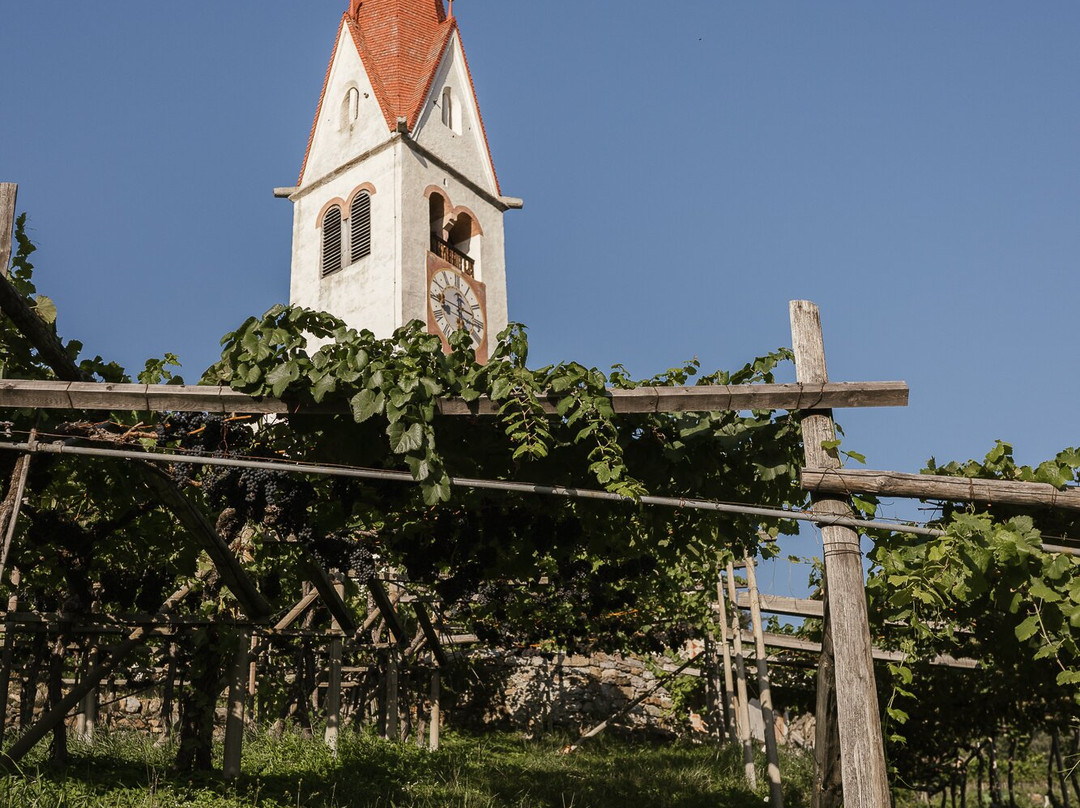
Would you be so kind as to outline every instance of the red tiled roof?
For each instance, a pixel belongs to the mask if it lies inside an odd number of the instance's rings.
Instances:
[[[349,9],[342,18],[342,25],[347,27],[366,69],[390,131],[396,130],[398,118],[404,118],[411,132],[419,119],[439,65],[457,27],[456,19],[447,17],[441,0],[351,0]],[[309,153],[326,92],[326,81],[308,144]],[[480,122],[482,139],[490,162],[490,150],[481,116]],[[475,97],[471,73],[466,62],[465,67],[469,75],[470,89]],[[305,153],[301,182],[308,157]]]

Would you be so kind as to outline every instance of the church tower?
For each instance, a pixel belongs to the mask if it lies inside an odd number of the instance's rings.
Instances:
[[[329,312],[353,326],[383,337],[415,318],[444,338],[458,328],[469,330],[481,362],[507,321],[503,212],[523,206],[521,200],[502,196],[455,18],[446,14],[442,0],[352,0],[340,23],[297,187],[274,191],[294,203],[290,303]]]

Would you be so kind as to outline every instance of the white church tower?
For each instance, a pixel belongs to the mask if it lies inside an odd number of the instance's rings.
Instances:
[[[456,21],[446,15],[442,0],[352,0],[340,24],[297,187],[274,191],[294,202],[290,303],[331,312],[353,327],[384,337],[411,319],[425,322],[430,332],[445,336],[460,328],[469,330],[481,362],[507,321],[503,212],[523,206],[521,200],[502,197]]]

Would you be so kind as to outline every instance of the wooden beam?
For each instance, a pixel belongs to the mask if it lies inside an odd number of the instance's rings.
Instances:
[[[444,670],[448,665],[448,660],[425,607],[423,603],[417,600],[413,604],[420,627],[439,668]]]
[[[63,381],[45,383],[63,386],[70,382],[94,383],[92,377],[81,370],[67,352],[62,342],[56,334],[53,326],[45,322],[31,307],[6,276],[0,275],[0,310],[9,317],[18,330],[29,340],[43,362],[53,369]]]
[[[0,183],[0,274],[7,278],[12,249],[13,230],[15,218],[18,185],[13,183]]]
[[[0,532],[3,536],[2,550],[0,548],[0,580],[3,580],[9,555],[18,521],[24,496],[31,458],[29,453],[18,457],[7,494],[0,506]],[[31,431],[31,441],[33,441],[36,430]]]
[[[335,582],[321,565],[312,558],[307,557],[308,576],[329,611],[340,627],[345,633],[350,635],[356,632],[359,624],[353,612],[344,601],[336,586]]]
[[[719,614],[719,624],[721,632],[721,646],[724,683],[724,704],[728,735],[733,743],[738,743],[739,739],[736,716],[737,706],[737,700],[734,687],[734,676],[730,645],[728,635],[728,619],[722,574],[718,569],[716,578],[717,610]]]
[[[726,566],[726,578],[727,600],[732,604],[730,617],[733,657],[735,665],[736,693],[736,721],[738,734],[743,756],[745,778],[751,789],[756,788],[757,782],[749,714],[749,699],[746,681],[745,659],[742,646],[743,635],[739,613],[736,604],[736,588],[733,562],[729,560]],[[727,616],[727,607],[723,604],[722,613]]]
[[[324,734],[324,741],[336,758],[338,747],[342,686],[342,670],[343,640],[341,636],[334,636],[330,639],[328,657],[328,681],[326,695],[326,724]],[[335,582],[335,590],[340,598],[344,600],[344,585],[340,580]],[[335,619],[332,624],[332,628],[340,631],[341,627]]]
[[[381,581],[372,576],[368,583],[369,589],[382,616],[393,635],[397,644],[403,648],[408,646],[409,638],[396,613],[394,605],[383,586]]]
[[[835,680],[841,748],[841,765],[845,805],[861,808],[889,808],[891,802],[876,688],[859,536],[852,528],[833,525],[821,527],[828,603],[835,657]],[[810,384],[828,383],[824,344],[818,307],[810,301],[798,300],[790,303],[792,341],[798,381]],[[836,434],[831,409],[824,408],[803,413],[801,424],[806,467],[831,469],[840,467],[835,450],[826,450],[823,445],[835,440]],[[842,499],[813,497],[813,512],[851,518],[850,504]]]
[[[270,603],[260,593],[251,578],[201,509],[191,502],[164,471],[148,463],[137,464],[133,467],[141,470],[141,476],[161,503],[171,512],[190,535],[197,540],[210,557],[226,585],[249,617],[256,620],[270,616],[272,609]]]
[[[305,613],[320,596],[318,589],[314,589],[306,595],[280,620],[274,626],[274,631],[281,631],[289,628]]]
[[[259,414],[312,414],[348,412],[347,404],[300,406],[272,398],[256,398],[226,387],[97,383],[84,378],[78,381],[3,380],[0,384],[0,407],[84,410],[129,410],[153,412],[186,411],[226,414],[236,412]],[[826,384],[769,384],[674,387],[642,387],[628,390],[608,388],[614,412],[622,414],[707,411],[738,411],[760,409],[800,410],[815,407],[858,407],[907,406],[908,388],[905,382],[853,382]],[[443,399],[438,402],[439,412],[446,416],[496,415],[500,406],[485,397],[470,403],[460,399]],[[539,401],[547,414],[557,414],[559,396],[547,393]],[[46,328],[45,323],[30,312],[40,326]]]
[[[760,607],[763,612],[791,616],[819,618],[823,618],[823,605],[822,601],[764,594],[759,594]],[[751,600],[748,593],[739,593],[737,602],[739,607],[747,610],[751,609]]]
[[[1073,487],[1060,490],[1046,483],[967,478],[905,473],[890,471],[805,468],[801,471],[801,486],[810,492],[838,494],[871,494],[896,497],[1054,508],[1080,511],[1080,488]]]
[[[821,653],[821,643],[792,635],[765,632],[764,637],[765,647],[786,650],[804,651],[810,653]],[[963,657],[959,658],[948,655],[938,655],[929,660],[930,665],[971,670],[979,667],[978,660]],[[872,654],[874,660],[897,663],[905,661],[906,657],[902,652],[883,649],[874,648]],[[753,641],[753,632],[743,629],[743,638],[749,641]]]
[[[236,645],[228,682],[227,708],[223,756],[223,777],[227,780],[234,780],[240,776],[243,742],[245,727],[246,678],[248,673],[251,638],[249,632],[240,632],[236,639]]]
[[[907,406],[908,388],[905,382],[866,382],[861,383],[807,384],[768,384],[671,387],[641,387],[630,389],[607,389],[614,411],[621,414],[644,414],[668,412],[739,411],[761,409],[801,410],[825,407],[837,408],[854,407]],[[439,404],[440,413],[446,415],[497,415],[499,405],[484,397],[470,404],[458,399],[443,400]],[[560,396],[549,394],[541,397],[541,404],[550,415],[555,413]]]
[[[769,783],[769,798],[770,808],[783,808],[784,803],[778,753],[773,706],[764,639],[764,633],[755,568],[756,562],[752,557],[746,556],[746,567],[748,591],[750,602],[759,690],[759,696],[763,725],[763,732],[766,750],[767,772]]]

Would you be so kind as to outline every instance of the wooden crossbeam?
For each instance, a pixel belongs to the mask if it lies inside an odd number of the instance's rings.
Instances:
[[[320,596],[318,589],[314,589],[306,595],[280,620],[274,626],[274,631],[282,631],[291,627],[314,603]]]
[[[814,492],[841,494],[871,494],[909,498],[961,501],[1080,510],[1080,488],[1074,487],[1062,490],[1045,483],[982,479],[904,473],[891,471],[804,468],[801,472],[801,484],[804,489]]]
[[[197,540],[213,561],[224,582],[249,617],[260,620],[270,615],[273,608],[257,589],[254,582],[204,513],[184,495],[167,474],[156,466],[144,463],[135,465],[144,481],[190,535]]]
[[[355,615],[345,602],[335,583],[322,566],[313,559],[307,558],[308,577],[329,611],[340,627],[348,635],[355,633],[359,624]]]
[[[821,643],[794,636],[775,633],[764,633],[766,647],[788,650],[804,651],[817,654],[821,652]],[[961,669],[975,669],[980,665],[977,660],[966,658],[958,658],[947,655],[939,655],[930,660],[931,665]],[[872,651],[874,660],[892,662],[903,662],[906,658],[902,652],[875,648]],[[753,632],[743,629],[743,639],[752,642],[753,638]]]
[[[378,578],[372,577],[368,583],[369,589],[382,616],[394,637],[397,644],[403,648],[408,646],[410,639],[399,619],[392,602],[381,582]]]
[[[227,387],[99,383],[84,381],[42,381],[9,379],[0,382],[0,407],[76,410],[130,410],[151,412],[188,411],[225,414],[229,413],[274,414],[347,412],[347,405],[327,406],[300,406],[272,398],[255,398]],[[816,408],[907,406],[909,392],[906,383],[898,381],[876,382],[767,384],[675,387],[641,387],[628,390],[608,388],[614,412],[624,414],[703,411],[736,411],[762,409],[802,410]],[[499,405],[486,397],[470,403],[460,399],[443,399],[438,402],[439,412],[447,416],[496,415]],[[540,402],[546,413],[556,414],[560,396],[549,394],[541,397]]]
[[[429,648],[434,656],[439,667],[445,669],[448,665],[448,658],[443,650],[438,636],[433,626],[424,604],[418,600],[413,603],[419,624]]]
[[[762,611],[770,613],[790,616],[819,618],[823,617],[823,601],[780,596],[759,594],[760,606]],[[738,606],[742,609],[751,609],[751,604],[749,593],[745,592],[739,592],[737,598]]]

